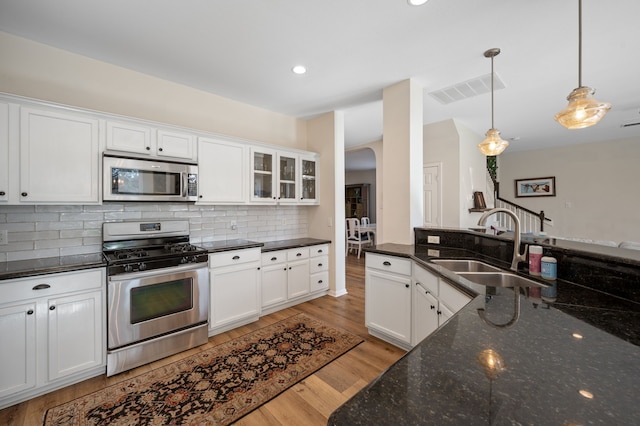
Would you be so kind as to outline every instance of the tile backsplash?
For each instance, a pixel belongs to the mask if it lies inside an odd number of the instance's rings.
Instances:
[[[8,245],[0,245],[0,262],[101,252],[103,223],[130,220],[176,219],[189,220],[191,243],[196,244],[203,242],[233,239],[244,239],[261,242],[306,237],[308,232],[307,217],[308,206],[223,206],[199,206],[187,203],[106,203],[102,205],[30,205],[0,206],[0,230],[8,230]]]

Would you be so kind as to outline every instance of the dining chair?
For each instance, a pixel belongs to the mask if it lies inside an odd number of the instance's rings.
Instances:
[[[363,245],[364,246],[373,245],[372,241],[367,232],[361,234],[360,229],[360,223],[359,219],[355,218],[346,218],[346,237],[347,243],[345,256],[347,256],[350,251],[357,249],[357,255],[359,260]]]
[[[369,217],[362,217],[360,220],[361,227],[362,226],[366,226],[371,224]],[[374,233],[369,231],[363,230],[361,228],[361,233],[365,233],[369,236],[368,237],[372,242],[373,245],[375,240],[374,235]]]

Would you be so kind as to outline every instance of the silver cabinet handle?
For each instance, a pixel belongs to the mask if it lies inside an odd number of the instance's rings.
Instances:
[[[391,263],[388,261],[384,261],[383,264],[385,266],[391,266]]]

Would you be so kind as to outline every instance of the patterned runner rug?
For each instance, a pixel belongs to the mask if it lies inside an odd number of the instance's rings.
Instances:
[[[299,314],[284,320],[170,364],[50,409],[46,412],[44,425],[226,425],[245,415],[362,342],[361,338],[323,323],[304,314]]]

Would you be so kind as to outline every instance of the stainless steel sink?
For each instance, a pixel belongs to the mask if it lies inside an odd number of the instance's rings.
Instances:
[[[453,272],[459,273],[466,272],[502,272],[501,269],[480,261],[475,260],[457,259],[431,259],[431,262],[439,265]]]
[[[545,285],[518,275],[506,272],[460,272],[458,275],[474,283],[485,286],[502,287],[545,287]]]

